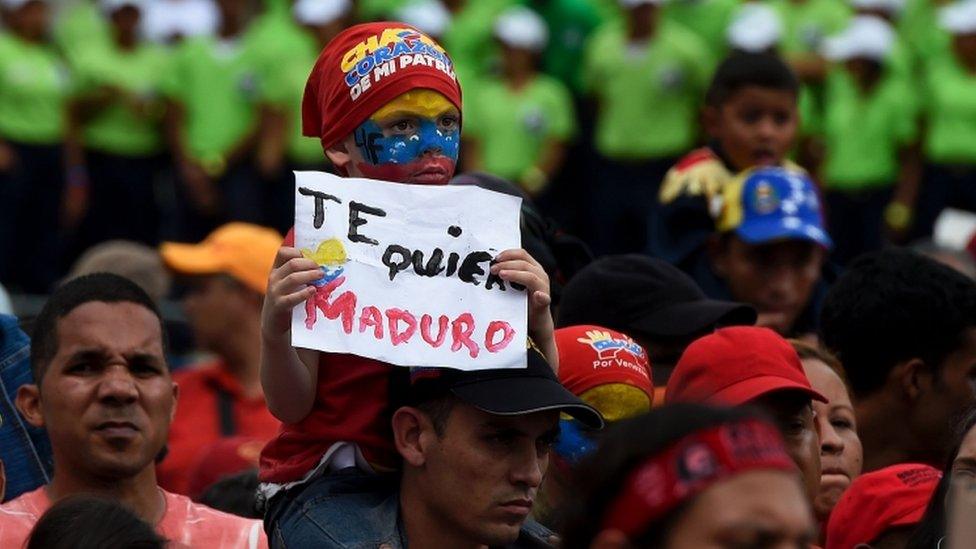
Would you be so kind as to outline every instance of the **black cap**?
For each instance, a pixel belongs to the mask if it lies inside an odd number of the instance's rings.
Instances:
[[[559,410],[573,417],[588,427],[599,429],[603,427],[605,421],[597,410],[586,404],[563,386],[549,364],[538,350],[531,348],[527,351],[527,367],[464,371],[448,368],[411,368],[409,402],[416,404],[432,399],[452,394],[464,402],[482,411],[496,415],[511,416],[551,410]]]
[[[638,254],[602,257],[581,270],[566,285],[560,305],[557,327],[590,324],[605,326],[633,336],[644,335],[663,337],[690,336],[716,327],[755,324],[757,317],[755,309],[746,304],[709,299],[689,276],[668,262]]]

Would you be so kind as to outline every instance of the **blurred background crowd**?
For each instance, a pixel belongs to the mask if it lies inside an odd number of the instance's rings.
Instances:
[[[885,242],[906,243],[931,236],[938,214],[945,208],[976,209],[976,3],[921,0],[463,0],[2,0],[0,40],[0,283],[14,293],[43,294],[91,247],[117,238],[154,247],[161,241],[198,241],[220,224],[238,219],[286,231],[293,218],[292,170],[329,170],[319,142],[301,135],[300,102],[308,72],[320,48],[341,29],[357,21],[402,19],[439,39],[451,53],[465,96],[461,168],[490,173],[518,184],[548,218],[589,244],[595,254],[641,252],[659,255],[647,235],[665,173],[683,154],[709,141],[700,117],[706,87],[718,62],[732,50],[780,53],[800,78],[799,126],[789,157],[812,175],[826,199],[827,226],[837,245],[832,258],[838,265]]]

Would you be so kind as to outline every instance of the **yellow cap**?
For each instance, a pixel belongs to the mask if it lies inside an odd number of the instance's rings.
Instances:
[[[277,231],[264,227],[247,223],[233,222],[220,227],[213,232],[200,244],[189,244],[170,242],[163,243],[160,248],[160,253],[167,267],[180,274],[196,275],[227,274],[254,291],[264,294],[266,290],[268,277],[273,266],[275,256],[282,243],[282,237]]]

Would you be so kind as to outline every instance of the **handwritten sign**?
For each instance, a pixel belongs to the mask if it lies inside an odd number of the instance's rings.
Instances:
[[[519,216],[521,199],[471,186],[428,187],[340,177],[319,172],[296,172],[295,246],[317,263],[325,274],[316,284],[316,295],[292,313],[292,344],[298,347],[365,356],[401,366],[444,366],[468,370],[524,366],[527,334],[526,291],[489,273],[490,262],[500,251],[520,247]]]

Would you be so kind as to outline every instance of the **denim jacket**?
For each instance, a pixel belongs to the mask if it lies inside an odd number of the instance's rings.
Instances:
[[[399,478],[396,474],[374,475],[352,467],[332,472],[296,489],[296,493],[282,492],[269,501],[265,519],[270,545],[274,549],[314,547],[336,549],[407,549],[408,545],[401,516],[398,486]],[[500,549],[550,549],[553,534],[542,525],[529,520],[522,526],[518,540]]]
[[[50,481],[52,466],[52,457],[50,443],[45,431],[29,425],[20,415],[14,405],[17,390],[21,385],[33,382],[30,366],[30,341],[26,334],[20,329],[16,317],[0,314],[0,456],[6,475],[6,492],[2,496],[4,501],[9,501],[24,493],[34,490]]]

